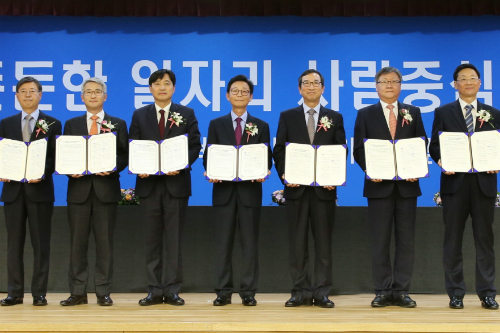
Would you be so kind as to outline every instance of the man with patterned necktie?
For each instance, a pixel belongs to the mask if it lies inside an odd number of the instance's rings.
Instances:
[[[495,300],[496,290],[494,286],[495,270],[494,238],[493,227],[495,201],[497,193],[497,176],[498,170],[493,171],[474,173],[442,172],[440,191],[443,204],[443,216],[445,228],[445,233],[443,255],[443,265],[445,273],[445,286],[450,299],[449,307],[455,309],[460,309],[464,308],[463,299],[466,291],[463,273],[462,246],[463,235],[467,218],[471,215],[474,240],[476,251],[476,292],[481,302],[482,307],[489,309],[498,309],[498,304]],[[459,97],[457,101],[441,106],[435,110],[430,149],[431,158],[441,167],[441,158],[439,142],[439,132],[474,132],[500,129],[500,111],[477,100],[477,96],[481,83],[479,70],[472,64],[461,64],[455,70],[453,76],[455,89],[458,90]],[[485,110],[492,118],[483,122],[478,118],[479,112]]]

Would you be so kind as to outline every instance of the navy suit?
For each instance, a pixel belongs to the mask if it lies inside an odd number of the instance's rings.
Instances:
[[[262,183],[258,182],[245,181],[239,182],[225,181],[213,184],[212,202],[216,210],[216,233],[217,255],[216,260],[217,282],[216,293],[220,296],[230,298],[233,290],[232,254],[236,225],[239,229],[243,255],[242,260],[243,271],[239,293],[242,298],[246,296],[255,296],[259,276],[258,261],[258,240],[259,226],[262,198]],[[237,145],[231,114],[229,114],[210,121],[208,133],[207,144]],[[267,123],[247,113],[246,125],[250,123],[257,125],[258,133],[252,136],[244,131],[240,144],[242,145],[264,143],[268,144],[268,169],[272,168],[272,154],[270,146],[270,138],[269,127]],[[206,149],[204,156],[204,166],[207,167],[208,149]]]
[[[363,196],[368,198],[369,221],[372,240],[372,276],[376,294],[395,298],[408,293],[412,274],[414,259],[414,236],[416,215],[417,197],[421,195],[419,181],[411,182],[404,180],[397,181],[387,180],[380,182],[374,182],[365,178]],[[360,109],[357,116],[354,131],[354,158],[363,171],[366,171],[364,139],[371,139],[392,140],[391,134],[380,101],[379,103]],[[420,137],[424,137],[427,143],[427,138],[421,117],[420,108],[398,102],[398,112],[395,139],[402,139]],[[390,257],[391,236],[393,228],[395,229],[395,250],[394,267],[392,268]],[[408,109],[412,117],[412,121],[404,124],[400,109]]]
[[[148,292],[156,297],[163,296],[169,296],[179,293],[183,279],[182,270],[181,241],[183,228],[188,200],[191,193],[191,168],[180,170],[180,173],[174,176],[160,175],[162,176],[151,175],[146,178],[137,177],[136,184],[136,193],[140,198],[140,207],[146,231],[146,256],[148,276]],[[158,141],[182,135],[188,134],[189,163],[190,167],[198,158],[201,147],[198,125],[193,109],[177,104],[171,103],[170,112],[178,112],[184,121],[179,127],[168,121],[165,128],[163,137],[160,137],[156,108],[154,104],[145,106],[134,111],[129,132],[130,139],[139,140],[153,140]],[[164,247],[166,250],[167,262],[166,273],[162,278]]]
[[[58,120],[39,111],[38,120],[44,120],[50,125],[49,130],[45,133],[36,129],[32,133],[30,141],[48,138],[48,143],[44,178],[40,182],[31,184],[11,181],[3,184],[1,199],[5,204],[4,210],[7,229],[7,257],[8,279],[8,296],[20,298],[24,297],[24,276],[23,257],[26,234],[26,218],[28,221],[34,256],[34,268],[31,287],[32,296],[45,296],[47,289],[50,253],[51,221],[54,202],[54,188],[52,176],[55,165],[55,136],[61,134],[61,124]],[[16,140],[23,141],[21,125],[21,113],[3,119],[0,123],[0,137]]]
[[[462,243],[466,220],[471,215],[474,239],[476,250],[476,292],[481,299],[487,296],[496,296],[496,290],[494,286],[495,270],[494,238],[493,227],[495,201],[497,190],[497,174],[479,173],[456,173],[452,175],[441,174],[441,184],[440,189],[443,205],[443,215],[445,227],[445,233],[443,257],[443,264],[445,272],[445,281],[447,292],[450,297],[465,295],[465,286],[462,263]],[[436,163],[441,159],[439,140],[439,132],[468,132],[461,106],[458,100],[440,107],[435,110],[430,149],[431,156]],[[500,111],[490,106],[477,101],[477,110],[487,110],[491,112],[493,119],[482,125],[478,118],[476,121],[475,132],[500,129]]]
[[[331,290],[332,284],[332,234],[335,217],[336,197],[336,190],[329,190],[322,187],[301,186],[292,188],[285,186],[284,194],[286,201],[286,211],[289,228],[289,268],[293,283],[292,296],[308,299],[312,297],[319,299],[323,296],[328,296]],[[282,177],[285,171],[286,142],[311,145],[308,132],[303,105],[281,113],[278,127],[274,154],[275,166],[280,180],[284,183]],[[312,145],[323,145],[346,144],[345,133],[342,114],[321,106],[318,119],[318,125],[321,118],[326,116],[333,122],[333,126],[327,131],[323,129],[316,131]],[[311,278],[309,273],[308,236],[309,223],[310,224],[315,243],[315,256],[314,283],[311,283]]]
[[[128,165],[128,135],[125,121],[105,113],[103,119],[114,125],[116,134],[116,170],[107,176],[88,175],[78,178],[69,177],[67,194],[68,210],[68,219],[70,227],[71,250],[70,255],[69,282],[71,295],[85,295],[88,279],[88,241],[91,229],[93,230],[96,246],[96,259],[95,284],[97,296],[107,296],[111,292],[113,276],[113,241],[117,210],[117,203],[121,200],[120,173]],[[85,136],[89,134],[86,114],[68,120],[64,127],[64,135],[72,135]]]

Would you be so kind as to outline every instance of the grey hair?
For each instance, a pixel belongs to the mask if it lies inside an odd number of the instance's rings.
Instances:
[[[107,87],[105,83],[100,79],[96,77],[92,77],[85,80],[84,81],[81,86],[81,93],[84,94],[85,85],[89,82],[94,82],[100,84],[102,87],[104,95],[105,94],[107,94]]]
[[[375,82],[378,82],[380,76],[385,74],[392,73],[396,73],[398,76],[400,81],[402,81],[402,75],[400,71],[397,68],[393,67],[385,67],[378,71],[375,77]]]

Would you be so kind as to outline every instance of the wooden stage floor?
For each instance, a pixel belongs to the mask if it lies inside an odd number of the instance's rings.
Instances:
[[[331,296],[336,305],[335,309],[325,309],[313,307],[285,308],[284,303],[288,298],[288,294],[257,294],[257,307],[246,307],[241,304],[238,294],[233,296],[233,304],[221,307],[215,307],[211,304],[215,294],[180,294],[187,301],[185,306],[158,305],[146,307],[139,306],[137,301],[146,294],[111,294],[115,304],[110,307],[101,307],[97,305],[94,295],[89,295],[90,304],[71,307],[62,307],[58,303],[69,294],[53,293],[46,296],[50,305],[43,307],[35,307],[31,305],[31,297],[26,293],[25,304],[8,307],[0,307],[0,332],[206,332],[500,332],[500,311],[482,309],[476,296],[470,295],[464,300],[465,310],[455,310],[448,308],[448,297],[444,295],[411,295],[419,307],[412,309],[405,309],[397,307],[371,308],[370,303],[373,296],[368,294]],[[3,299],[6,294],[0,294]]]

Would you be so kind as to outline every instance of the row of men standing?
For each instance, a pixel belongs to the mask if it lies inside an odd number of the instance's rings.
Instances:
[[[120,197],[119,173],[127,164],[127,131],[125,122],[104,112],[102,108],[107,96],[105,83],[93,77],[82,84],[82,99],[87,107],[87,114],[67,121],[63,134],[74,135],[98,134],[104,119],[117,126],[117,171],[86,176],[70,175],[68,186],[68,215],[71,237],[71,255],[69,275],[70,295],[61,305],[87,304],[87,248],[91,227],[97,244],[96,294],[99,305],[112,305],[111,293],[113,258],[112,249],[116,204]],[[34,305],[45,305],[50,243],[50,221],[54,200],[51,176],[54,170],[55,135],[61,134],[61,122],[40,112],[37,107],[42,95],[40,83],[32,78],[23,78],[17,85],[16,95],[23,109],[23,113],[1,120],[0,137],[27,141],[49,137],[46,178],[25,184],[5,181],[2,196],[8,233],[8,297],[0,302],[4,305],[22,304],[24,291],[22,259],[27,217],[36,259],[31,291]],[[417,197],[421,195],[417,178],[404,181],[365,180],[364,196],[368,198],[372,247],[373,277],[376,296],[371,305],[377,307],[392,305],[412,308],[417,304],[408,295],[413,266],[414,238]],[[335,305],[328,297],[332,286],[332,235],[335,216],[336,187],[309,187],[286,183],[285,190],[287,222],[289,226],[289,266],[293,284],[291,298],[284,304],[289,307],[309,305],[331,308]],[[484,308],[497,309],[498,305],[495,301],[493,236],[492,229],[496,174],[443,174],[441,179],[445,225],[444,263],[447,289],[451,308],[462,308],[465,289],[462,270],[461,243],[466,217],[472,216],[476,247],[482,250],[476,273],[477,292]],[[166,304],[183,305],[184,301],[179,295],[182,282],[181,240],[188,199],[191,194],[190,168],[161,176],[137,175],[136,193],[140,198],[146,238],[148,296],[138,302],[142,305]],[[216,307],[230,304],[234,287],[232,273],[232,250],[235,231],[240,229],[243,251],[243,274],[239,291],[243,305],[256,306],[255,296],[258,280],[258,238],[263,179],[247,182],[225,182],[210,178],[213,185],[213,204],[216,208],[217,266]],[[321,145],[346,143],[342,114],[319,105],[324,86],[324,78],[317,70],[308,70],[299,76],[298,87],[305,104],[281,113],[274,151],[276,170],[284,183],[285,142]],[[363,139],[402,139],[426,135],[418,108],[398,102],[402,76],[396,68],[387,67],[378,72],[375,79],[380,102],[359,111],[355,126],[354,158],[365,171]],[[160,70],[150,75],[149,84],[155,103],[134,111],[129,134],[130,139],[159,140],[188,133],[190,165],[196,161],[201,147],[197,120],[192,109],[171,102],[176,80],[172,70]],[[226,96],[232,106],[231,114],[210,121],[207,144],[239,144],[270,143],[269,125],[245,111],[253,96],[253,83],[241,74],[229,81]],[[439,164],[440,157],[437,133],[441,131],[469,131],[465,121],[471,118],[471,111],[465,111],[465,105],[474,105],[473,114],[486,107],[497,119],[493,127],[500,128],[500,112],[478,102],[476,96],[480,83],[478,70],[473,65],[460,65],[454,73],[455,86],[461,98],[436,110],[430,149],[432,158]],[[309,274],[308,237],[309,225],[315,241],[314,282]],[[394,265],[390,262],[390,237],[395,228],[396,250]],[[318,121],[327,116],[335,125],[328,131],[318,129]],[[181,126],[171,126],[169,114],[178,112],[184,121]],[[33,131],[41,118],[51,124],[47,132]],[[413,120],[403,126],[401,109],[409,110]],[[255,136],[246,131],[247,124],[256,125],[259,130]],[[164,251],[166,255],[165,275],[162,267]],[[272,163],[269,149],[269,174]],[[475,130],[488,130],[476,125]],[[203,161],[206,168],[207,152]]]

